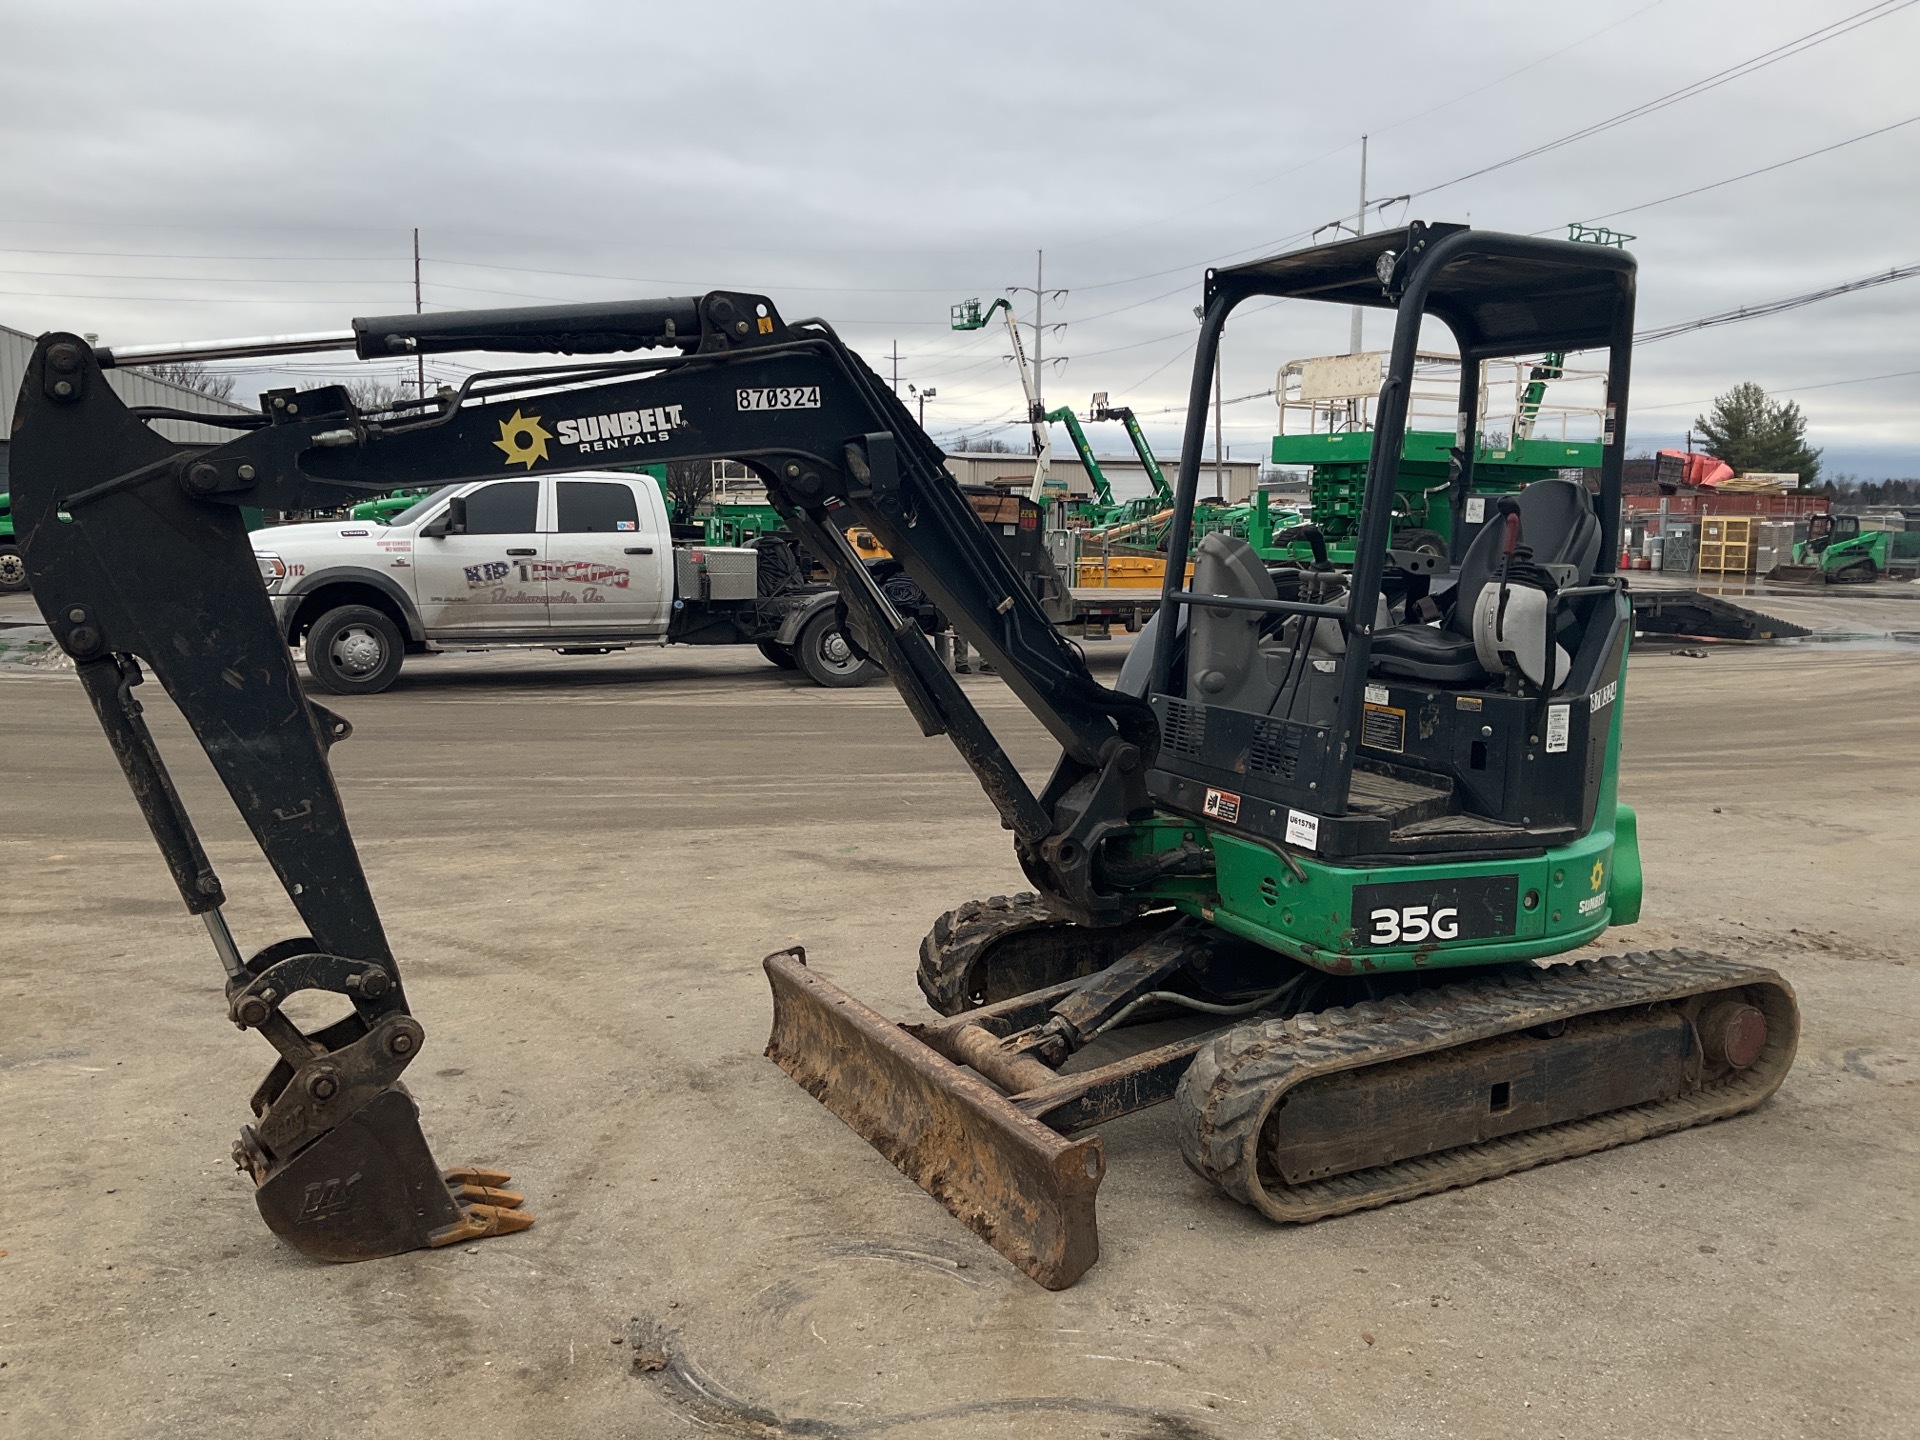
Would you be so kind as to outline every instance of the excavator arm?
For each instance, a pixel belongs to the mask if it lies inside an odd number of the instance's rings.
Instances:
[[[926,733],[949,735],[998,809],[1031,876],[1070,911],[1109,924],[1133,913],[1126,894],[1101,873],[1102,846],[1148,807],[1142,776],[1157,734],[1145,702],[1101,687],[973,514],[937,449],[885,385],[820,321],[787,326],[764,297],[718,292],[691,300],[361,319],[349,335],[202,347],[198,355],[351,347],[364,358],[480,349],[583,357],[557,367],[480,372],[455,393],[362,413],[342,386],[271,392],[231,441],[207,447],[168,442],[106,386],[103,368],[148,357],[96,349],[72,333],[43,336],[23,382],[12,459],[16,518],[35,598],[78,675],[190,912],[203,916],[226,974],[228,1018],[265,1036],[278,1053],[235,1152],[270,1226],[306,1254],[355,1260],[518,1229],[532,1222],[498,1171],[438,1171],[399,1076],[422,1045],[326,759],[350,726],[302,694],[246,537],[240,508],[323,509],[409,485],[704,457],[741,459],[764,479],[773,503],[834,577],[857,637],[882,663]],[[186,719],[310,932],[244,956],[222,917],[223,890],[145,724],[136,690],[151,670]],[[914,623],[896,613],[842,536],[849,518],[875,533],[1062,744],[1063,761],[1041,794],[1030,788]],[[333,992],[351,1007],[342,1020],[304,1035],[281,1010],[287,996],[307,989]]]

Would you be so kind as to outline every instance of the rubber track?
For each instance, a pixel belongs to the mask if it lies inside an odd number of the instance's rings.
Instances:
[[[1799,1018],[1791,987],[1770,969],[1686,949],[1590,961],[1452,986],[1236,1028],[1200,1051],[1174,1096],[1181,1147],[1188,1165],[1228,1194],[1280,1222],[1303,1223],[1410,1199],[1717,1120],[1753,1108],[1777,1090],[1793,1060]],[[1700,993],[1753,986],[1768,1020],[1769,1040],[1755,1064],[1688,1094],[1296,1186],[1267,1187],[1260,1174],[1259,1151],[1264,1122],[1283,1091],[1317,1076],[1433,1053],[1563,1018],[1682,999]]]
[[[971,1008],[968,982],[976,963],[994,946],[1017,934],[1053,928],[1061,931],[1062,949],[1085,948],[1095,938],[1114,953],[1104,954],[1101,963],[1108,964],[1177,917],[1171,912],[1143,918],[1108,930],[1094,930],[1074,924],[1035,891],[968,901],[939,917],[920,945],[917,981],[933,1010],[950,1017]],[[1090,972],[1067,963],[1071,956],[1063,956],[1063,980]]]

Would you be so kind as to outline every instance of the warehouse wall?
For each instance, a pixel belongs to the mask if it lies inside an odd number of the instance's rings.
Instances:
[[[1023,489],[1032,483],[1033,458],[1026,454],[958,452],[947,456],[947,469],[963,484],[995,485]],[[1095,456],[1117,498],[1124,500],[1148,494],[1152,490],[1144,468],[1136,456]],[[1229,460],[1224,464],[1227,499],[1237,502],[1249,499],[1258,480],[1260,461]],[[1077,455],[1056,453],[1050,459],[1050,473],[1055,480],[1066,480],[1073,495],[1092,495],[1092,486]],[[1203,497],[1216,494],[1214,466],[1209,458],[1202,466],[1199,493]],[[1175,480],[1176,462],[1170,458],[1161,460],[1161,468],[1170,484]]]
[[[109,385],[129,405],[166,407],[213,414],[257,414],[256,407],[217,399],[156,378],[139,369],[105,371]],[[16,400],[37,341],[35,336],[0,325],[0,488],[5,488],[7,438],[11,433]],[[194,443],[219,443],[231,438],[236,432],[205,425],[159,420],[154,429],[172,441]]]

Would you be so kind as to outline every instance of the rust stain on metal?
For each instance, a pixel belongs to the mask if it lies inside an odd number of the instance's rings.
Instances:
[[[763,963],[773,992],[774,1018],[766,1053],[776,1064],[964,1224],[1038,1283],[1053,1290],[1070,1286],[1098,1257],[1095,1197],[1106,1163],[1098,1138],[1070,1140],[1020,1111],[1004,1094],[806,968],[803,950],[770,954]]]

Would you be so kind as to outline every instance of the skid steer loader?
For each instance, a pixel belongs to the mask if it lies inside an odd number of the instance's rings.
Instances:
[[[238,508],[315,509],[409,486],[597,468],[616,447],[645,462],[733,456],[755,469],[787,524],[831,572],[855,639],[882,664],[926,734],[948,734],[1002,817],[1035,894],[969,903],[937,921],[922,948],[920,983],[941,1019],[900,1027],[832,985],[795,949],[770,955],[773,1060],[995,1248],[1044,1286],[1068,1286],[1096,1260],[1102,1121],[1171,1100],[1188,1164],[1228,1194],[1280,1222],[1313,1220],[1468,1183],[1748,1110],[1781,1084],[1798,1037],[1794,995],[1770,969],[1688,951],[1552,964],[1638,914],[1641,880],[1633,814],[1615,794],[1630,608],[1615,576],[1635,264],[1621,251],[1437,225],[1417,225],[1209,273],[1168,553],[1188,552],[1217,338],[1234,307],[1253,297],[1294,297],[1396,312],[1353,568],[1267,564],[1228,535],[1202,541],[1190,587],[1170,568],[1157,615],[1112,689],[1100,685],[975,513],[907,409],[822,320],[786,321],[758,294],[360,319],[338,334],[98,351],[72,333],[42,336],[23,383],[13,454],[14,497],[35,597],[79,674],[191,911],[204,915],[227,974],[227,1015],[280,1051],[237,1150],[271,1226],[307,1254],[351,1260],[530,1224],[499,1173],[436,1170],[399,1075],[420,1045],[325,762],[347,725],[300,694],[252,560]],[[1449,327],[1471,377],[1484,357],[1605,349],[1610,380],[1600,487],[1542,481],[1469,524],[1478,386],[1462,380],[1451,557],[1389,551],[1392,498],[1421,319]],[[464,350],[574,356],[562,364],[478,371],[458,389],[364,414],[344,387],[270,391],[228,444],[184,447],[160,439],[101,382],[104,365],[334,349],[370,359]],[[243,954],[219,917],[223,893],[139,717],[143,663],[178,703],[313,933]],[[1061,743],[1061,760],[1038,791],[1021,775],[911,617],[900,615],[845,537],[850,510]],[[346,1019],[303,1035],[279,1006],[301,988],[345,996]]]

